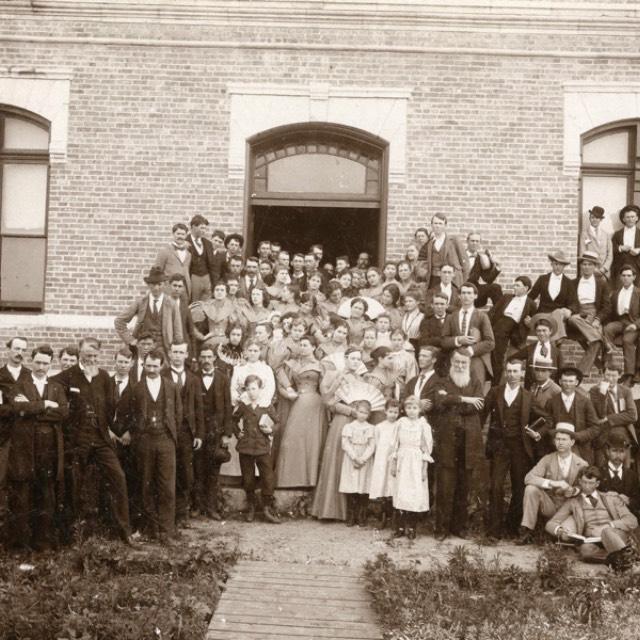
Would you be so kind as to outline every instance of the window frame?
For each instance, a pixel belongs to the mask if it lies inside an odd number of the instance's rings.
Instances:
[[[5,120],[9,118],[19,119],[45,130],[51,136],[50,122],[35,114],[6,105],[0,104],[0,269],[1,267],[3,242],[4,238],[33,239],[44,239],[44,268],[41,300],[29,302],[3,299],[0,279],[0,311],[27,312],[42,312],[45,306],[46,288],[46,281],[48,261],[49,214],[51,161],[49,148],[45,151],[40,149],[12,149],[4,150]],[[44,230],[42,234],[19,234],[2,232],[2,198],[3,170],[5,164],[29,164],[46,165],[46,192],[44,218]]]

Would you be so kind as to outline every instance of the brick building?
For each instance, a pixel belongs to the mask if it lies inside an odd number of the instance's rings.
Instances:
[[[497,0],[401,1],[291,0],[0,0],[0,337],[17,331],[60,345],[87,331],[116,343],[111,318],[142,286],[142,276],[175,223],[201,212],[223,231],[242,230],[252,247],[261,238],[282,237],[291,249],[306,248],[311,238],[326,244],[329,254],[367,247],[379,261],[400,256],[415,229],[436,211],[447,213],[453,233],[479,230],[503,267],[503,285],[522,272],[536,275],[547,268],[546,250],[559,247],[574,256],[584,212],[596,203],[605,207],[611,227],[621,206],[640,197],[638,126],[640,122],[640,5],[630,1]]]

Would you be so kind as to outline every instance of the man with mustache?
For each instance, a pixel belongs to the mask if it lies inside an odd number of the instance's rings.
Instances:
[[[468,491],[474,468],[482,453],[482,443],[481,424],[479,415],[484,403],[481,382],[472,377],[470,368],[471,358],[469,352],[458,349],[452,353],[449,374],[436,385],[431,397],[434,407],[431,414],[436,425],[437,440],[436,493],[436,523],[435,536],[437,540],[441,541],[451,534],[462,538],[466,537]]]

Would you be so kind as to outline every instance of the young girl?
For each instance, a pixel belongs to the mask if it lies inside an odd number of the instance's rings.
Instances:
[[[401,329],[397,329],[391,332],[391,350],[394,361],[394,369],[401,383],[405,384],[419,373],[412,345],[406,340],[406,336]]]
[[[432,429],[425,418],[420,416],[420,404],[418,399],[410,395],[404,402],[406,416],[399,419],[396,425],[392,447],[391,473],[394,478],[392,497],[393,507],[396,511],[396,530],[394,534],[397,538],[406,534],[409,539],[415,539],[416,533],[417,514],[430,510],[427,469],[429,463],[433,462],[431,455],[433,447]]]
[[[357,522],[360,527],[366,524],[369,488],[372,459],[375,449],[375,427],[367,421],[371,410],[371,404],[367,401],[363,400],[355,403],[356,420],[348,423],[342,429],[342,448],[344,452],[339,489],[340,493],[347,494],[347,526],[354,526]]]
[[[386,419],[375,426],[375,453],[372,468],[369,495],[369,500],[379,500],[381,504],[379,529],[384,529],[392,514],[392,501],[394,480],[391,474],[391,456],[397,422],[400,412],[400,403],[393,399],[386,401],[385,408]]]

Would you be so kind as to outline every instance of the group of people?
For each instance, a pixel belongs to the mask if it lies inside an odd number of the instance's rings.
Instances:
[[[54,355],[47,345],[34,347],[30,372],[22,363],[28,347],[24,337],[9,341],[9,361],[0,372],[0,488],[7,487],[9,507],[0,513],[14,543],[42,546],[73,533],[84,523],[83,476],[93,460],[101,471],[113,526],[125,541],[134,527],[169,544],[196,513],[220,520],[219,475],[240,475],[247,498],[246,520],[254,520],[258,503],[267,522],[281,522],[274,500],[275,488],[312,488],[311,516],[364,526],[374,511],[381,527],[393,522],[394,535],[415,537],[420,514],[435,510],[435,538],[467,535],[467,506],[481,457],[490,459],[486,530],[489,541],[513,534],[523,544],[530,542],[539,519],[548,518],[547,532],[566,541],[587,538],[580,547],[583,557],[628,567],[640,497],[635,459],[637,410],[632,390],[637,374],[636,359],[640,290],[634,285],[640,263],[639,207],[630,204],[619,213],[623,228],[610,237],[599,228],[605,211],[594,206],[580,240],[579,276],[572,280],[563,273],[570,262],[560,250],[549,251],[551,271],[536,278],[517,276],[507,294],[498,283],[500,266],[473,231],[463,239],[447,234],[447,216],[434,214],[428,227],[418,229],[402,260],[375,267],[366,253],[325,262],[321,245],[293,254],[274,241],[260,241],[255,256],[244,256],[242,235],[212,231],[203,215],[173,226],[173,240],[160,250],[145,280],[148,291],[133,301],[113,322],[124,345],[115,355],[113,376],[97,367],[100,345],[94,338],[81,340],[76,363],[67,362],[73,348],[60,355],[61,373],[47,377]],[[561,343],[574,340],[584,351],[575,366],[567,366]],[[604,378],[587,392],[579,388],[583,377],[594,374],[594,366]],[[510,476],[511,496],[505,515],[505,479]],[[622,346],[622,367],[617,364],[617,346]]]

